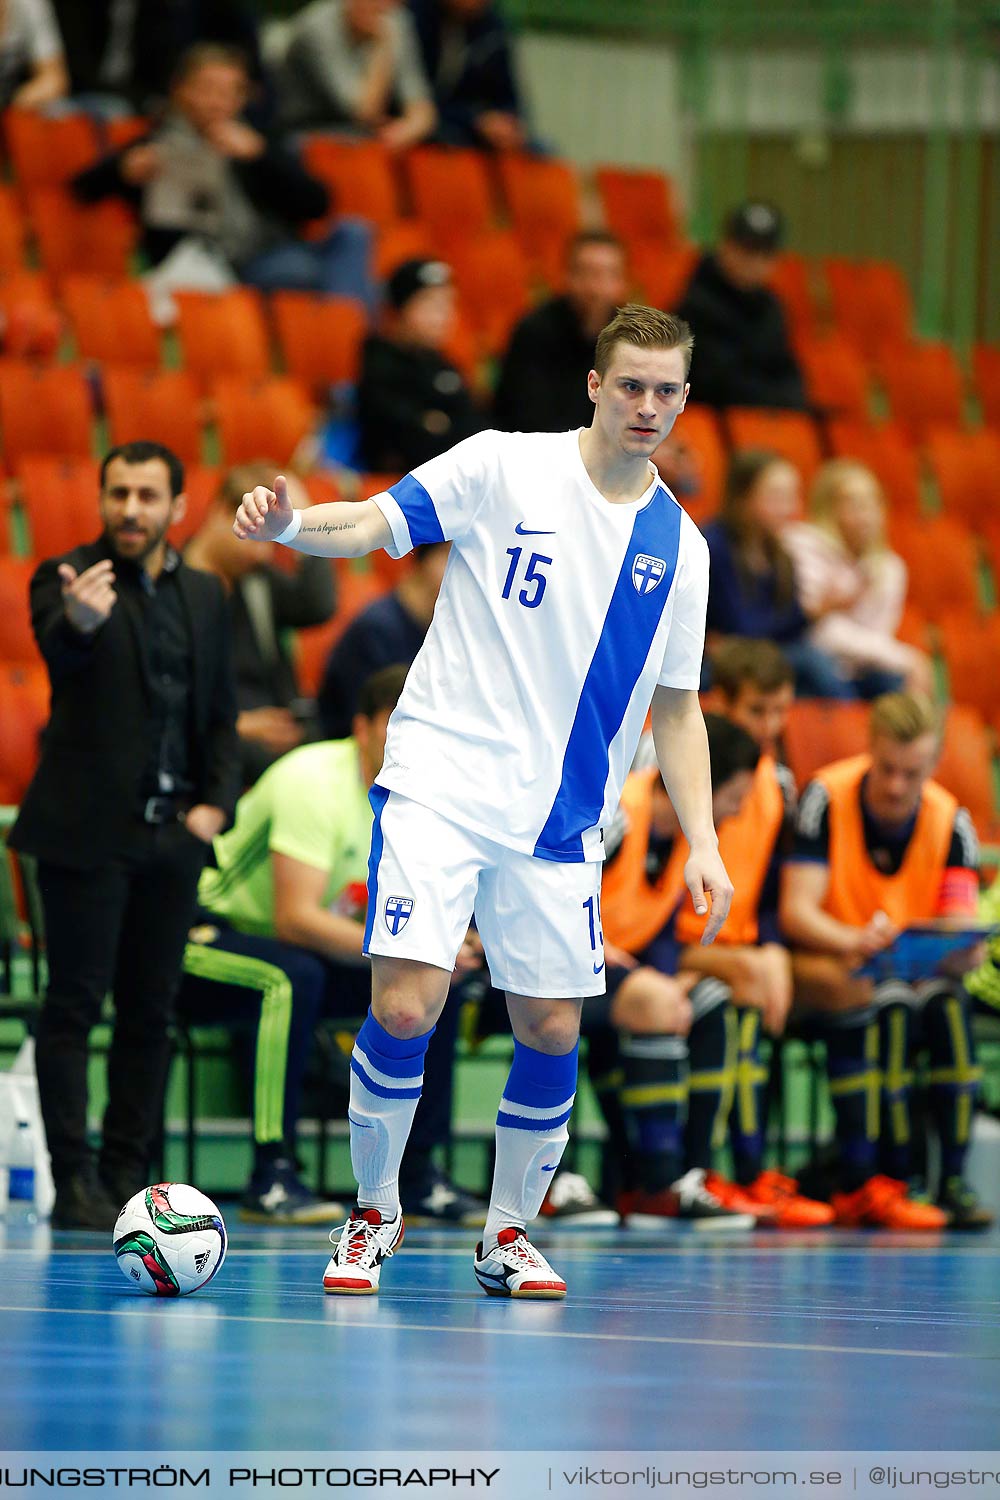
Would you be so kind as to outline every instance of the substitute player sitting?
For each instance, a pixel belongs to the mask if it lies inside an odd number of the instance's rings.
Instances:
[[[649,462],[685,405],[692,338],[686,323],[652,309],[631,305],[620,310],[599,336],[587,387],[595,408],[592,427],[558,434],[479,433],[363,503],[335,503],[292,512],[282,479],[245,495],[235,521],[236,535],[326,555],[360,556],[380,547],[399,558],[417,544],[451,538],[453,546],[433,622],[390,721],[384,765],[375,785],[366,949],[372,957],[374,999],[354,1050],[349,1118],[358,1201],[326,1270],[323,1286],[332,1293],[371,1293],[378,1289],[381,1264],[404,1236],[396,1179],[421,1085],[423,1057],[473,910],[495,985],[507,993],[515,1055],[497,1116],[495,1170],[489,1214],[473,1267],[483,1290],[497,1296],[563,1297],[567,1286],[525,1235],[563,1153],[575,1093],[581,999],[605,990],[605,960],[598,914],[604,825],[613,815],[650,706],[658,762],[692,851],[684,874],[710,942],[724,921],[733,894],[714,836],[705,727],[698,700],[707,595],[707,547]]]

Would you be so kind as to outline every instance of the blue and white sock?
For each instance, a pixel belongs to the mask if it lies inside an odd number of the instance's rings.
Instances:
[[[434,1027],[424,1034],[403,1041],[386,1032],[370,1011],[357,1036],[352,1054],[349,1118],[352,1166],[358,1183],[358,1207],[379,1209],[384,1220],[397,1217],[400,1210],[398,1178],[400,1164],[422,1088],[424,1058]]]
[[[568,1139],[567,1124],[574,1104],[578,1065],[578,1044],[566,1055],[549,1055],[514,1040],[514,1057],[497,1116],[496,1133],[496,1161],[490,1205],[483,1237],[484,1254],[495,1246],[499,1230],[511,1226],[524,1228],[537,1214]]]

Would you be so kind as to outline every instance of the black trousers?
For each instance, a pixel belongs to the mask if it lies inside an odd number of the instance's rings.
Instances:
[[[106,993],[114,992],[115,1023],[108,1061],[108,1101],[104,1120],[100,1167],[112,1179],[134,1175],[137,1191],[144,1183],[161,1115],[170,1053],[168,1030],[200,874],[208,849],[179,823],[140,827],[136,854],[84,872],[40,861],[38,877],[46,928],[49,981],[39,1020],[36,1051],[40,1099],[54,1177],[58,1185],[90,1162],[87,1135],[87,1052],[89,1033],[98,1020]]]

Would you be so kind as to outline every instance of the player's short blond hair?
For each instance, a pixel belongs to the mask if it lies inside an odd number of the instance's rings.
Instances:
[[[934,734],[939,740],[942,732],[942,720],[938,709],[931,699],[923,695],[901,692],[882,695],[873,703],[870,719],[870,736],[872,740],[880,737],[889,739],[899,744],[907,745],[928,734]]]
[[[614,316],[598,335],[595,352],[594,369],[603,378],[609,368],[616,345],[622,342],[643,349],[681,349],[684,357],[685,379],[690,368],[694,339],[690,326],[681,317],[641,304],[629,303],[617,310]]]

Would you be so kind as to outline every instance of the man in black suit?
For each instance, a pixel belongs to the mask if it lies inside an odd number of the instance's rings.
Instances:
[[[50,675],[52,702],[40,762],[11,835],[12,846],[35,856],[46,925],[49,980],[37,1035],[38,1081],[56,1189],[54,1227],[111,1229],[119,1204],[145,1185],[169,1064],[168,1025],[200,874],[210,843],[232,814],[239,786],[227,603],[218,579],[187,567],[166,541],[167,529],[184,514],[183,466],[171,451],[153,442],[133,442],[111,450],[102,464],[99,509],[104,528],[99,540],[41,564],[30,583],[33,627]],[[116,1021],[108,1062],[108,1096],[98,1174],[87,1140],[87,1042],[108,991],[114,994]]]

